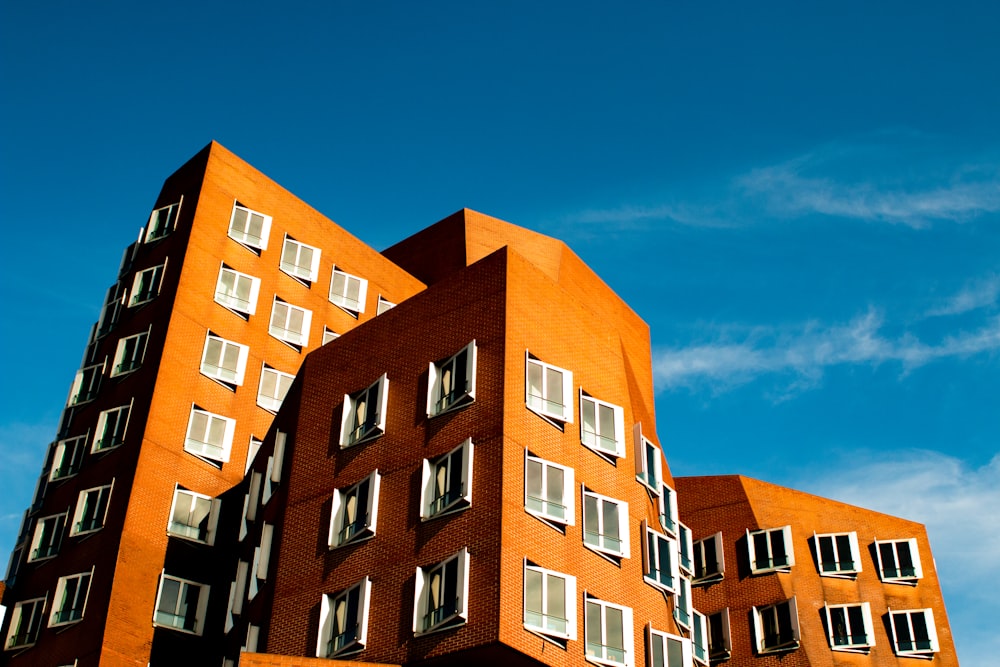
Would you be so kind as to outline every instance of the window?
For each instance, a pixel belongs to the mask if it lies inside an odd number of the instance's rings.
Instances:
[[[322,345],[325,345],[330,342],[340,337],[340,334],[333,331],[326,327],[324,327],[323,337],[322,341]]]
[[[847,533],[819,535],[814,535],[814,544],[816,548],[820,574],[827,576],[846,575],[852,579],[862,568],[856,531]]]
[[[259,627],[250,623],[247,630],[247,637],[244,645],[241,649],[241,652],[248,652],[252,653],[257,651],[259,635]]]
[[[266,523],[262,525],[260,544],[255,547],[253,561],[250,571],[249,586],[249,592],[248,599],[254,599],[261,588],[261,583],[266,581],[272,545],[274,527]]]
[[[63,625],[79,621],[83,617],[92,576],[92,571],[69,576],[61,577],[58,581],[54,596],[52,613],[48,623],[50,627]]]
[[[80,491],[73,519],[73,525],[70,532],[71,536],[93,532],[103,528],[113,484]]]
[[[117,282],[109,288],[106,294],[105,302],[98,320],[97,329],[98,336],[103,336],[113,329],[118,320],[122,305],[126,297],[125,291],[121,289],[120,284]]]
[[[676,591],[680,574],[678,567],[678,552],[675,541],[646,526],[645,521],[643,523],[645,539],[643,556],[644,566],[644,577],[647,582],[656,587],[671,593]]]
[[[418,635],[449,628],[466,623],[468,619],[468,589],[470,560],[467,547],[440,563],[427,567],[417,567],[416,574],[413,631]]]
[[[379,489],[381,476],[377,470],[360,482],[344,490],[338,489],[334,491],[330,529],[328,541],[330,549],[373,537],[376,531]]]
[[[889,611],[890,626],[895,653],[900,656],[932,657],[929,655],[939,651],[939,647],[933,615],[933,611],[929,609],[913,610]]]
[[[96,397],[99,389],[101,378],[104,372],[105,362],[81,368],[77,373],[72,386],[68,403],[70,406],[83,404],[92,400]]]
[[[133,371],[139,368],[144,356],[148,335],[148,331],[120,339],[117,346],[111,377],[119,376]]]
[[[585,546],[600,553],[617,558],[628,558],[630,549],[628,526],[628,506],[626,502],[597,494],[583,487],[583,538]]]
[[[561,422],[572,423],[572,399],[573,381],[571,372],[545,363],[535,358],[526,351],[526,401],[528,408],[542,416]]]
[[[790,525],[781,528],[752,531],[747,530],[747,540],[750,564],[752,573],[756,574],[772,572],[788,572],[794,563]]]
[[[566,640],[576,640],[576,577],[548,570],[525,561],[524,572],[524,625],[526,629],[544,635]]]
[[[828,639],[831,649],[841,651],[856,651],[867,652],[870,647],[874,646],[875,639],[869,602],[835,605],[824,605],[822,613]]]
[[[32,539],[31,547],[27,561],[31,562],[52,557],[58,553],[65,530],[68,512],[56,515],[39,518],[36,523]]]
[[[257,399],[257,405],[267,410],[274,412],[278,411],[293,381],[296,376],[271,368],[265,364],[262,370]]]
[[[674,602],[674,617],[678,624],[686,629],[690,629],[692,618],[692,610],[691,587],[690,582],[685,576],[678,577],[677,592]]]
[[[390,301],[379,295],[378,300],[377,306],[376,315],[381,315],[395,307],[396,305],[395,303]]]
[[[671,488],[664,484],[661,488],[661,492],[658,502],[659,518],[661,526],[665,532],[672,535],[676,535],[679,522],[679,516],[676,492]]]
[[[680,569],[688,575],[692,575],[694,571],[693,568],[693,548],[691,531],[687,526],[682,523],[678,523],[678,540],[679,562]]]
[[[344,397],[340,445],[344,448],[384,435],[387,406],[387,398],[389,382],[384,373],[375,383],[361,391]]]
[[[249,488],[244,501],[243,511],[239,536],[239,541],[243,541],[248,533],[248,521],[254,521],[256,517],[256,513],[260,496],[261,476],[261,472],[254,472],[249,475],[250,479]]]
[[[226,634],[231,630],[234,624],[233,615],[238,615],[242,614],[243,603],[246,598],[246,593],[247,579],[249,568],[249,563],[241,560],[237,563],[236,575],[231,585],[228,606],[228,615],[225,630]]]
[[[525,508],[527,512],[546,521],[564,525],[574,525],[575,515],[573,494],[574,484],[574,470],[536,457],[525,449]]]
[[[214,300],[229,309],[246,316],[255,314],[257,300],[260,287],[260,279],[234,270],[223,265],[220,272],[216,288]]]
[[[123,444],[130,414],[131,404],[102,411],[99,415],[91,452],[95,453],[118,447]]]
[[[653,629],[650,623],[647,627],[647,638],[648,642],[647,653],[649,667],[692,667],[692,643],[690,639],[665,633]]]
[[[10,649],[21,648],[33,645],[36,642],[45,617],[44,612],[46,604],[46,598],[38,598],[15,603],[12,613],[5,648]]]
[[[632,619],[632,612],[630,608],[597,599],[585,594],[585,653],[587,661],[609,665],[634,665],[634,653]]]
[[[139,272],[135,275],[128,303],[129,307],[133,307],[151,301],[158,295],[166,263],[162,265],[156,266]]]
[[[207,335],[200,367],[200,372],[207,377],[217,380],[229,386],[239,386],[243,383],[249,350],[248,346],[239,344],[214,335],[210,331]]]
[[[791,599],[771,606],[754,607],[752,611],[752,620],[755,643],[757,653],[761,654],[796,649],[799,645],[799,627],[797,613],[796,598]]]
[[[180,206],[180,202],[156,209],[151,214],[149,222],[146,228],[145,239],[145,243],[149,243],[165,236],[171,232],[175,227]]]
[[[49,475],[49,480],[54,481],[75,475],[80,469],[89,438],[89,434],[58,441],[56,446]]]
[[[345,591],[336,595],[324,595],[321,601],[320,620],[316,656],[320,658],[331,658],[363,650],[367,641],[368,615],[371,592],[370,578],[366,576],[361,581]]]
[[[205,459],[226,463],[229,459],[232,441],[236,423],[234,419],[208,412],[193,405],[189,420],[184,449],[188,452]]]
[[[441,362],[429,364],[428,385],[427,416],[431,417],[465,405],[475,400],[476,353],[476,342],[472,341],[458,353]]]
[[[209,544],[214,544],[214,535],[218,517],[220,500],[184,489],[178,486],[175,490],[170,515],[170,521],[168,525],[168,533],[174,535]]]
[[[229,237],[257,251],[266,250],[272,218],[271,217],[244,207],[237,202],[234,206],[228,233]]]
[[[311,311],[287,303],[276,297],[273,304],[269,328],[269,333],[276,338],[290,344],[298,349],[307,346],[311,319]]]
[[[332,272],[331,284],[329,294],[329,301],[356,317],[365,310],[365,304],[368,282],[367,280],[347,273],[334,266]]]
[[[173,629],[192,634],[200,635],[203,629],[208,601],[209,587],[203,584],[175,577],[164,573],[161,577],[153,621],[155,626]]]
[[[880,576],[883,582],[915,584],[918,579],[922,578],[922,572],[916,539],[911,538],[901,540],[875,541],[876,554]]]
[[[727,659],[731,656],[732,646],[730,631],[729,609],[727,608],[715,613],[708,617],[709,635],[709,654],[712,661],[723,660]]]
[[[635,459],[636,479],[654,494],[658,496],[662,491],[663,482],[662,469],[662,461],[663,457],[660,448],[642,435],[641,424],[637,423],[634,427],[635,449]]]
[[[425,520],[462,509],[471,506],[472,488],[473,456],[474,448],[471,439],[466,439],[462,444],[443,456],[433,459],[423,459],[422,475],[421,518]]]
[[[692,650],[695,660],[704,665],[709,665],[708,642],[708,633],[707,620],[705,615],[697,611],[692,611],[692,617],[691,634]]]
[[[693,583],[709,583],[721,580],[724,576],[725,569],[722,536],[722,532],[717,532],[715,535],[693,542],[694,560],[694,576]]]
[[[581,389],[580,400],[581,440],[582,444],[602,455],[614,457],[625,457],[624,420],[623,407],[601,401],[586,394]]]
[[[308,282],[314,281],[318,274],[321,253],[320,249],[301,243],[286,235],[284,241],[279,266],[282,271],[292,276]]]

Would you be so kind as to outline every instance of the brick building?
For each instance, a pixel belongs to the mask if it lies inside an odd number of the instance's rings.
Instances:
[[[656,434],[648,326],[561,242],[465,209],[378,254],[214,142],[167,180],[140,238],[129,247],[85,353],[8,570],[2,662],[17,665],[239,664],[310,665],[350,659],[384,664],[683,665],[725,658],[733,663],[893,664],[912,655],[957,664],[925,533],[915,524],[742,478],[672,479]],[[754,570],[752,565],[706,574],[708,548],[740,564],[738,531],[761,552],[794,542],[800,564]],[[809,532],[821,555],[845,546],[860,563],[860,536],[876,535],[872,553],[882,560],[856,572],[808,573],[804,563]],[[876,614],[886,614],[888,638],[844,652],[832,636],[856,638],[855,620],[874,637]],[[780,646],[749,638],[741,613],[763,637],[795,635]],[[890,568],[911,571],[915,553],[920,574],[885,578]],[[825,631],[851,624],[847,636]]]

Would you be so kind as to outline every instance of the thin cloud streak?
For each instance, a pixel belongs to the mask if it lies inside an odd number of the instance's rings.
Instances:
[[[1000,275],[991,275],[969,285],[937,307],[926,312],[928,317],[948,316],[957,315],[984,308],[995,306],[1000,296]]]

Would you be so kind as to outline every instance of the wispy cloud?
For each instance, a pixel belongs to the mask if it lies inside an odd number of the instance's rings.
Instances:
[[[1000,298],[1000,275],[994,274],[973,282],[954,295],[944,301],[927,312],[927,316],[931,317],[956,315],[984,308],[995,306]]]

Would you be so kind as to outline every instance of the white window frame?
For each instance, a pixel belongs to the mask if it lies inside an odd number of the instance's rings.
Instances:
[[[150,302],[159,295],[167,262],[136,272],[128,299],[128,307],[135,307]]]
[[[690,580],[686,577],[682,575],[678,579],[678,583],[674,600],[674,617],[678,624],[686,630],[690,630],[693,617],[693,606]]]
[[[293,238],[286,233],[284,238],[279,265],[281,271],[297,279],[310,283],[316,280],[319,270],[321,252],[320,248],[306,244]]]
[[[37,642],[39,634],[46,621],[47,596],[17,602],[13,606],[10,623],[4,645],[4,650],[12,650],[26,648],[32,646]],[[27,627],[21,633],[21,627],[26,622]],[[30,606],[30,611],[24,611]]]
[[[691,634],[692,653],[695,661],[707,667],[710,662],[708,645],[709,641],[707,618],[704,614],[696,610],[692,610],[692,622],[690,630]]]
[[[856,531],[842,533],[814,534],[814,544],[817,566],[821,576],[848,578],[855,578],[857,574],[862,571],[862,564],[860,550]],[[824,560],[824,551],[833,557],[832,561]]]
[[[200,636],[203,632],[210,590],[209,585],[175,576],[162,572],[158,587],[153,617],[153,625],[157,627],[174,630],[182,633]],[[160,609],[161,602],[165,602],[163,598],[164,585],[168,580],[178,585],[178,595],[172,610]],[[179,613],[186,611],[188,590],[193,587],[197,587],[198,592],[193,619],[189,619],[188,615]],[[192,627],[185,627],[193,620]]]
[[[224,463],[229,461],[236,423],[235,419],[207,411],[193,405],[190,416],[185,438],[184,450],[200,458],[216,462]],[[221,427],[221,441],[217,442],[209,439],[218,433]],[[205,420],[204,428],[196,430],[196,421]]]
[[[340,337],[340,334],[324,326],[323,336],[321,345],[325,345],[334,340]]]
[[[377,528],[378,508],[378,501],[381,479],[381,475],[377,469],[357,483],[349,487],[334,490],[328,539],[328,545],[331,549],[367,540],[375,536]],[[360,497],[364,488],[364,507],[360,507]]]
[[[142,364],[147,346],[150,329],[118,340],[110,377],[117,377],[131,373],[137,370]]]
[[[661,494],[664,483],[663,472],[663,456],[661,448],[643,435],[641,423],[636,423],[633,428],[634,440],[634,452],[636,480],[648,489],[652,495],[657,496]]]
[[[249,317],[255,314],[257,302],[259,295],[261,282],[259,278],[238,271],[222,264],[216,285],[214,297],[214,301],[226,308],[243,316]],[[246,300],[237,297],[242,280],[249,280]],[[227,273],[232,275],[232,290],[226,284],[228,277]]]
[[[526,349],[525,356],[525,399],[528,409],[545,418],[561,424],[573,423],[573,373],[568,370],[546,363],[533,356]],[[550,387],[556,376],[560,377],[561,388]]]
[[[420,516],[423,521],[459,511],[471,506],[472,498],[473,463],[474,446],[470,437],[446,454],[432,459],[423,458],[421,491]]]
[[[442,361],[429,363],[428,373],[427,417],[432,417],[464,406],[475,401],[476,384],[477,348],[475,339],[457,353]],[[459,369],[459,361],[465,359],[463,368]]]
[[[244,476],[248,474],[258,452],[263,444],[263,441],[251,434],[248,446],[248,452],[245,467]]]
[[[83,435],[76,436],[58,441],[55,450],[49,474],[48,481],[55,481],[69,478],[77,474],[82,466],[83,459],[87,449],[90,437],[89,432]]]
[[[272,217],[251,209],[235,201],[228,229],[228,236],[234,240],[256,252],[266,250],[272,221]],[[254,215],[259,217],[260,232],[259,237],[253,235],[250,231],[256,221]],[[237,223],[237,213],[242,217],[241,228],[236,227]]]
[[[366,575],[362,580],[338,594],[326,594],[321,597],[319,629],[316,650],[316,658],[334,658],[362,651],[367,643],[367,637],[371,590],[371,579]],[[338,625],[345,629],[342,633],[335,634]]]
[[[681,576],[678,565],[679,557],[676,540],[653,529],[643,520],[641,525],[643,529],[643,571],[644,581],[657,588],[672,594],[676,592],[678,587]],[[665,557],[667,562],[662,562]]]
[[[732,653],[732,643],[730,627],[730,619],[729,608],[727,607],[722,610],[714,613],[708,616],[709,636],[709,656],[712,661],[725,660],[730,658]],[[713,619],[718,617],[718,624],[720,637],[715,637],[716,631],[713,627]]]
[[[381,315],[395,307],[397,304],[386,299],[381,295],[379,295],[377,303],[376,316]]]
[[[155,209],[151,212],[150,218],[143,235],[144,239],[144,243],[150,243],[166,236],[175,229],[183,196],[178,202],[162,207]]]
[[[221,502],[218,498],[194,492],[177,485],[173,497],[167,527],[168,534],[185,539],[206,544],[213,545],[216,531]],[[186,520],[177,520],[179,517]]]
[[[329,301],[348,313],[356,317],[365,312],[368,284],[368,280],[346,272],[334,265],[332,269],[331,282],[328,297]],[[351,296],[355,291],[356,286],[357,297]],[[338,280],[341,284],[337,286]]]
[[[762,574],[774,572],[790,572],[791,568],[795,564],[794,551],[790,525],[778,528],[762,529],[751,531],[748,528],[746,532],[748,553],[751,572],[755,574]],[[768,552],[762,556],[768,562],[764,565],[759,567],[754,537],[759,535],[766,535]],[[781,534],[785,551],[786,563],[774,563],[774,551],[773,538],[774,534]]]
[[[756,652],[760,655],[787,651],[797,649],[800,644],[800,628],[798,620],[796,596],[789,599],[772,605],[756,606],[752,608],[751,620]],[[764,635],[765,617],[770,617],[779,633],[776,637],[777,643],[767,643],[770,637]],[[790,627],[785,630],[791,635],[786,638],[781,635],[781,618],[778,612],[782,606],[787,606]]]
[[[875,550],[880,580],[887,583],[898,583],[910,585],[916,585],[917,581],[923,577],[917,540],[913,538],[891,540],[875,540]],[[909,555],[911,565],[904,568],[900,558],[900,548],[905,545]],[[886,563],[886,556],[886,552],[891,552],[892,563]]]
[[[277,413],[295,378],[295,375],[283,372],[264,363],[262,367],[256,402],[258,406],[273,413]],[[265,382],[271,383],[270,394],[265,391]]]
[[[94,400],[100,389],[101,382],[107,362],[106,357],[101,362],[83,367],[77,371],[67,403],[68,406],[80,405]]]
[[[712,535],[693,542],[694,558],[694,573],[692,584],[702,584],[723,580],[725,573],[725,561],[722,532],[720,531]],[[707,546],[711,544],[711,550]]]
[[[576,607],[576,577],[571,575],[543,568],[525,559],[523,571],[523,625],[528,631],[548,637],[553,637],[565,640],[577,640]],[[563,581],[563,608],[566,618],[550,613],[549,604],[550,598],[550,587],[554,578]],[[539,600],[531,600],[538,609],[529,609],[529,573],[540,577]]]
[[[932,658],[934,653],[939,652],[940,648],[932,609],[899,610],[889,609],[888,613],[890,630],[894,653],[898,656]],[[919,615],[923,617],[923,621],[927,634],[926,638],[916,638],[914,628],[914,618]],[[901,636],[896,622],[905,619],[906,636]]]
[[[345,395],[343,404],[340,439],[340,448],[346,448],[367,442],[385,434],[389,384],[388,376],[384,373],[379,379],[361,391]],[[365,408],[361,416],[358,409],[363,404]],[[374,409],[369,408],[374,398]]]
[[[622,407],[596,398],[584,392],[581,387],[580,392],[580,435],[582,444],[603,457],[620,458],[625,457],[625,440],[624,411]],[[607,415],[609,410],[611,414],[610,433],[607,433],[608,423],[601,415]]]
[[[626,501],[602,495],[589,490],[581,484],[583,523],[583,542],[585,547],[594,551],[599,554],[616,558],[630,558],[630,552],[629,509]],[[607,527],[605,523],[605,508],[609,505],[615,505],[618,525],[618,533],[617,537],[605,533]],[[588,499],[593,499],[597,504],[597,534],[588,529],[589,518]]]
[[[94,569],[88,571],[60,577],[55,590],[52,607],[47,627],[58,627],[67,625],[81,621],[84,616]]]
[[[28,553],[27,562],[33,562],[40,561],[55,557],[59,551],[65,534],[68,521],[68,510],[61,513],[38,518],[35,523],[30,546]]]
[[[685,637],[679,636],[653,629],[651,623],[646,625],[648,667],[692,667],[693,661],[692,641]]]
[[[82,490],[79,493],[70,530],[70,536],[84,535],[103,529],[110,504],[110,499],[113,489],[114,481],[110,484]],[[93,515],[89,520],[89,525],[84,528],[83,523],[86,514],[91,514],[89,500],[92,494],[96,494]]]
[[[311,311],[283,300],[275,296],[272,306],[268,330],[270,335],[275,338],[291,345],[299,350],[308,346],[312,315]],[[297,316],[302,319],[299,328],[290,328],[292,318]]]
[[[241,386],[245,378],[245,371],[249,353],[249,347],[216,335],[208,330],[203,351],[200,367],[200,373],[229,387]]]
[[[678,524],[678,535],[677,544],[679,556],[679,566],[681,571],[686,574],[689,578],[693,576],[694,572],[692,533],[691,529],[680,521]]]
[[[104,303],[97,324],[97,334],[100,338],[110,332],[117,323],[123,305],[127,300],[127,291],[123,290],[120,282],[115,282],[107,291]]]
[[[574,498],[575,482],[573,469],[532,455],[526,448],[524,462],[524,506],[526,512],[548,523],[562,526],[575,524],[575,511]],[[550,477],[550,471],[559,471],[562,475],[562,490],[549,489],[553,481]],[[538,483],[540,488],[532,489],[528,470],[537,466],[540,470]]]
[[[875,638],[874,629],[869,602],[857,602],[853,603],[832,605],[825,604],[822,610],[824,625],[831,650],[838,651],[867,653],[875,644]],[[859,609],[861,617],[861,628],[855,627],[855,622],[850,619],[852,609]],[[842,627],[836,621],[843,621]]]
[[[419,636],[465,624],[468,620],[468,605],[470,558],[468,548],[464,547],[443,561],[429,566],[416,568],[415,581],[414,614],[412,628],[415,635]],[[447,604],[441,598],[448,588],[454,588],[456,598],[453,605]],[[444,580],[454,572],[455,581],[450,585]],[[438,589],[433,588],[439,582]],[[436,582],[435,576],[440,577]],[[434,600],[435,595],[439,600]],[[433,606],[436,601],[438,606]]]
[[[124,444],[134,398],[129,404],[101,411],[99,414],[91,450],[94,454],[117,448]],[[114,426],[109,430],[109,423],[112,419]],[[108,443],[104,442],[110,439]]]
[[[663,483],[658,499],[658,511],[659,521],[662,529],[668,534],[676,537],[678,533],[679,517],[679,512],[677,502],[677,495],[675,490]]]
[[[584,591],[584,633],[585,655],[586,661],[601,665],[634,667],[635,656],[634,651],[634,638],[632,608],[605,601],[589,595]],[[622,647],[606,645],[607,635],[607,614],[609,610],[616,610],[621,613],[622,621]],[[591,604],[599,610],[601,622],[600,626],[597,630],[597,636],[593,635],[594,628],[591,627]],[[613,649],[616,653],[611,655],[608,649]]]

